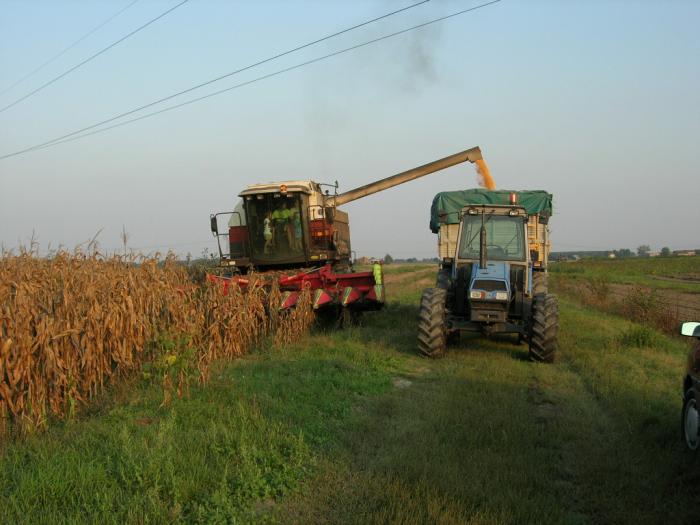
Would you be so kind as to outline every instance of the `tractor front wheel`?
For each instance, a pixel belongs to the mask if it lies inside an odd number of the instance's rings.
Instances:
[[[532,361],[545,363],[549,363],[553,362],[557,348],[557,337],[559,320],[558,307],[558,302],[556,296],[548,294],[536,294],[533,299],[529,343],[529,356]]]
[[[447,343],[446,314],[446,308],[447,290],[439,288],[431,288],[424,290],[420,306],[418,326],[418,347],[421,353],[429,357],[436,357],[440,356],[444,353]]]

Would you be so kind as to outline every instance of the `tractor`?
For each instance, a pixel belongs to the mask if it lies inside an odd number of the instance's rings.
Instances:
[[[438,357],[445,352],[448,342],[458,337],[461,332],[478,332],[486,336],[509,333],[517,335],[518,342],[528,341],[530,360],[549,364],[553,361],[557,350],[558,308],[557,298],[548,291],[547,269],[550,247],[548,223],[552,213],[552,195],[544,191],[521,191],[473,189],[438,193],[432,201],[430,228],[437,235],[440,264],[435,287],[424,290],[421,300],[418,329],[418,348],[425,356]]]

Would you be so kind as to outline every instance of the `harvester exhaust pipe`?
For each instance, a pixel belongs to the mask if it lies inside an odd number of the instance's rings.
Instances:
[[[326,206],[330,207],[335,206],[339,206],[369,195],[430,174],[467,161],[474,163],[483,159],[480,148],[474,147],[438,160],[394,175],[335,196],[328,196]]]

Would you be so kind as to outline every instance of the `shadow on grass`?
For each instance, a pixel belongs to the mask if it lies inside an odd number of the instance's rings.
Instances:
[[[638,406],[626,420],[607,417],[585,389],[573,389],[564,383],[540,387],[532,372],[553,369],[518,367],[505,371],[502,361],[481,360],[483,368],[461,371],[460,376],[413,376],[408,385],[395,388],[365,404],[338,436],[341,446],[332,457],[326,456],[303,493],[295,495],[279,509],[285,523],[591,523],[693,523],[694,511],[690,503],[694,498],[698,463],[687,465],[666,417],[649,418],[649,407]],[[615,401],[622,404],[633,403],[634,392]],[[634,430],[636,438],[631,441],[628,432]],[[543,385],[550,376],[544,374]]]
[[[306,495],[291,501],[283,513],[285,522],[348,523],[561,523],[566,521],[567,510],[559,501],[561,495],[551,488],[551,482],[557,477],[556,464],[547,458],[554,446],[541,445],[542,427],[529,416],[533,409],[527,395],[527,384],[509,384],[495,376],[497,367],[492,367],[481,380],[470,377],[441,377],[439,383],[430,378],[414,378],[409,386],[391,391],[367,406],[340,438],[345,454],[328,462],[311,482]]]
[[[494,357],[505,355],[519,361],[529,361],[528,350],[528,346],[526,342],[519,344],[517,342],[517,336],[513,334],[498,334],[490,336],[486,336],[478,333],[461,333],[459,340],[448,346],[448,352],[462,353],[477,352],[483,355],[493,355]]]
[[[418,306],[401,303],[390,303],[384,310],[377,312],[368,312],[363,315],[357,326],[339,331],[334,327],[322,328],[320,332],[332,336],[360,342],[365,344],[403,354],[420,356],[417,346],[417,332]],[[471,352],[477,352],[498,355],[506,354],[516,360],[528,361],[527,344],[516,344],[516,336],[512,334],[498,334],[488,337],[482,334],[465,332],[460,335],[459,340],[448,345],[447,354],[467,354]]]

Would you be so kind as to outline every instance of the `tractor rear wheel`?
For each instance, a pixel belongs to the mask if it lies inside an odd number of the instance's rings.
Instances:
[[[444,353],[447,343],[446,314],[446,307],[447,291],[440,288],[429,288],[424,291],[421,300],[418,325],[418,347],[421,353],[429,357],[436,357],[440,356]]]
[[[450,286],[450,272],[443,269],[438,272],[436,282],[436,287],[447,290]]]
[[[533,279],[532,288],[532,292],[533,296],[540,294],[544,294],[548,293],[548,274],[544,272],[540,271],[533,271],[532,274]]]
[[[529,352],[529,356],[532,361],[546,363],[550,363],[554,361],[555,354],[557,350],[557,338],[559,318],[558,311],[558,302],[556,296],[549,294],[538,294],[534,296],[532,307],[532,317],[530,325]]]

